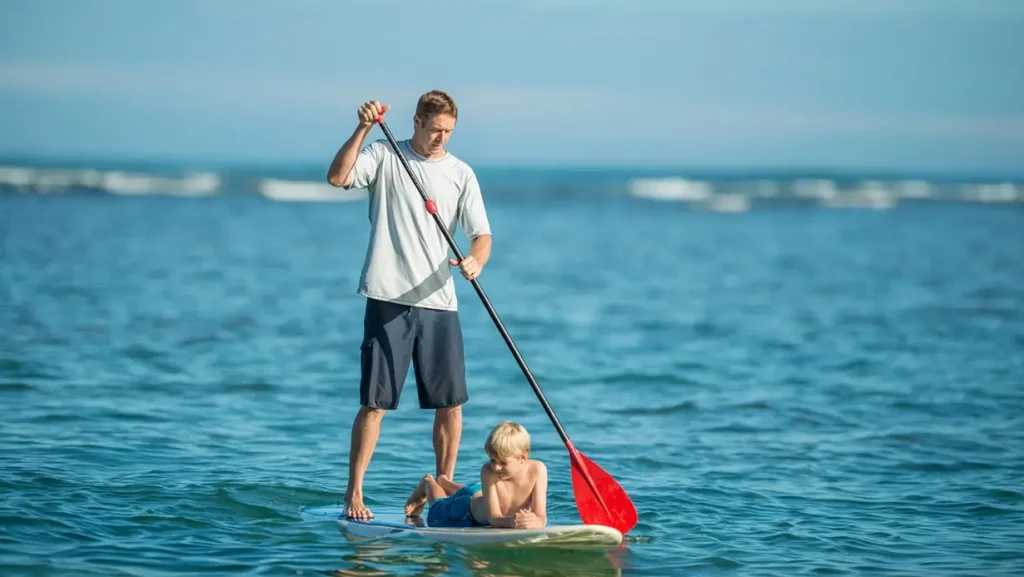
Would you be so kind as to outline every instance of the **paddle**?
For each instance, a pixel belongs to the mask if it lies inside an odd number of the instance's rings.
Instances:
[[[630,498],[613,477],[576,449],[557,418],[532,374],[483,290],[477,279],[470,281],[566,446],[570,455],[572,484],[578,511],[583,522],[587,524],[599,524],[614,528],[625,534],[634,527],[638,519],[637,512]],[[377,118],[378,123],[420,194],[428,211],[443,234],[460,263],[464,256],[438,215],[436,204],[426,194],[381,115]]]

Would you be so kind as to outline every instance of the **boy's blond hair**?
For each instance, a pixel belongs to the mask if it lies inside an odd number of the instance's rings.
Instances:
[[[502,460],[514,459],[529,454],[530,450],[530,435],[522,425],[509,421],[500,422],[491,432],[484,443],[484,449],[491,458]]]

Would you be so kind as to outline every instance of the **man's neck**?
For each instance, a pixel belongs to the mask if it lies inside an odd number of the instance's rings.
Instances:
[[[428,151],[421,149],[414,139],[410,139],[410,146],[412,150],[422,157],[433,160],[434,159],[441,158],[447,153],[443,148],[436,157],[432,157]]]

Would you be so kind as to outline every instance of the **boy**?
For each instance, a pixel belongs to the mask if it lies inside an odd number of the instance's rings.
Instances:
[[[426,502],[430,503],[427,524],[431,526],[483,526],[530,529],[545,527],[546,520],[547,469],[541,461],[529,459],[530,437],[525,428],[516,423],[505,421],[496,426],[485,441],[484,448],[490,460],[480,468],[480,481],[467,487],[453,481],[443,474],[434,479],[431,475],[425,475],[410,496],[405,506],[406,515],[413,517],[419,516]]]

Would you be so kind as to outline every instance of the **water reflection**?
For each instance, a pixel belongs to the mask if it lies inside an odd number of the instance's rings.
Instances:
[[[470,574],[480,577],[517,576],[571,576],[575,575],[598,576],[622,576],[622,557],[628,549],[621,547],[610,552],[602,551],[582,551],[553,548],[521,549],[467,549],[462,552],[462,559]]]
[[[323,572],[327,575],[336,576],[414,575],[419,576],[450,575],[472,575],[476,577],[502,577],[507,576],[526,577],[571,576],[578,575],[620,577],[626,564],[629,548],[624,544],[612,550],[590,551],[548,547],[515,548],[507,547],[474,547],[424,543],[420,544],[399,543],[385,538],[359,538],[346,535],[349,549],[342,557],[344,567]]]
[[[353,544],[351,548],[342,558],[346,567],[323,572],[327,575],[336,576],[378,576],[399,574],[403,575],[430,576],[451,574],[453,569],[450,561],[443,553],[441,545],[429,545],[417,547],[397,546],[388,541],[367,539]]]

